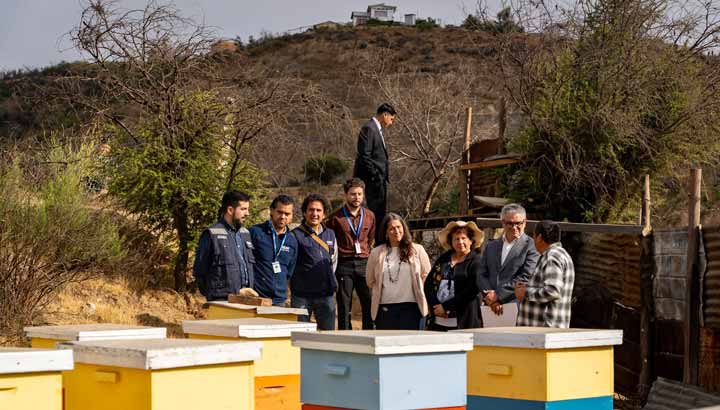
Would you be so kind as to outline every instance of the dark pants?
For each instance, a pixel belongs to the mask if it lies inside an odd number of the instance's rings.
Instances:
[[[375,321],[376,328],[379,330],[421,330],[421,322],[422,317],[417,303],[413,302],[408,303],[380,304]],[[422,325],[424,328],[424,323]]]
[[[370,330],[374,329],[373,322],[371,316],[371,290],[367,287],[365,275],[367,264],[367,259],[353,258],[339,260],[336,272],[338,283],[337,299],[338,325],[338,330],[352,330],[351,318],[352,308],[352,301],[353,289],[357,292],[362,311],[362,330]]]
[[[387,182],[383,181],[381,182],[373,181],[375,182],[364,181],[366,185],[365,190],[365,195],[368,208],[374,213],[375,217],[376,238],[375,239],[376,243],[379,243],[382,236],[381,230],[382,222],[386,214],[387,203]]]
[[[335,302],[333,296],[311,297],[300,297],[295,295],[291,295],[291,306],[294,308],[303,308],[308,310],[308,315],[302,315],[298,316],[298,321],[303,322],[310,322],[310,317],[314,315],[317,324],[318,330],[335,330]]]

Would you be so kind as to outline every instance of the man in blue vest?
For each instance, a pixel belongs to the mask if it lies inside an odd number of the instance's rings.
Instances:
[[[337,264],[337,246],[334,232],[323,225],[326,210],[328,209],[327,200],[319,194],[310,194],[304,200],[301,208],[304,216],[301,225],[292,231],[298,243],[298,253],[296,267],[291,279],[291,307],[304,308],[308,310],[308,315],[299,317],[300,321],[310,321],[310,316],[314,315],[319,330],[335,330],[335,306],[334,295],[338,286],[335,275],[335,271]]]
[[[292,221],[294,202],[291,196],[280,194],[270,204],[270,219],[249,229],[254,247],[255,265],[255,289],[261,297],[271,298],[274,306],[284,306],[287,298],[288,281],[292,275],[295,267],[298,246],[294,235],[290,233],[288,226]]]
[[[223,195],[219,221],[202,232],[196,253],[193,272],[201,293],[205,296],[208,301],[221,300],[226,300],[229,294],[257,294],[252,290],[254,279],[254,257],[252,251],[253,247],[249,231],[242,226],[249,213],[249,207],[250,197],[244,193],[236,191],[228,191]]]

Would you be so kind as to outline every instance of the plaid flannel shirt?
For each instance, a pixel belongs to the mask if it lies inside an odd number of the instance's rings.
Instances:
[[[543,252],[538,263],[535,271],[528,282],[525,297],[520,307],[520,312],[518,318],[518,326],[569,328],[571,313],[571,301],[575,275],[572,259],[559,242],[553,244]]]

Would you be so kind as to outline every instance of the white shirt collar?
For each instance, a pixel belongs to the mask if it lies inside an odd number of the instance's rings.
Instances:
[[[375,116],[373,116],[372,119],[377,126],[380,132],[382,133],[382,127],[381,125]]]

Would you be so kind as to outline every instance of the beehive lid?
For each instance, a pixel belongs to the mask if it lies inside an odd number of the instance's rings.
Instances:
[[[199,320],[187,321],[183,321],[183,331],[187,334],[195,334],[235,338],[269,338],[290,337],[291,332],[312,332],[316,331],[317,325],[313,323],[280,320],[265,318],[239,318],[237,319]]]
[[[455,333],[393,330],[377,330],[375,331],[339,331],[296,333],[292,333],[292,345],[308,349],[378,355],[465,351],[472,350],[472,335]]]
[[[50,349],[10,348],[0,348],[0,374],[10,374],[40,372],[46,372],[68,370],[72,370],[74,366],[73,359],[73,355],[71,351],[62,351]]]
[[[239,310],[255,310],[259,314],[265,315],[280,314],[308,315],[307,309],[301,308],[291,308],[275,306],[258,306],[241,304],[224,301],[214,301],[206,303],[207,305]]]
[[[41,338],[65,341],[81,341],[114,340],[149,339],[162,339],[166,338],[166,328],[162,327],[152,327],[112,324],[107,323],[105,324],[90,324],[47,326],[25,327],[24,330],[27,337],[34,338]]]
[[[74,353],[74,361],[80,363],[152,370],[250,361],[260,359],[262,343],[258,342],[241,342],[187,339],[146,339],[144,340],[123,340],[80,342],[65,342],[58,345],[59,349],[72,349]]]
[[[474,346],[503,347],[508,347],[538,349],[554,349],[622,345],[622,330],[571,329],[520,327],[498,327],[496,328],[472,329],[457,330],[451,333],[473,334]]]

